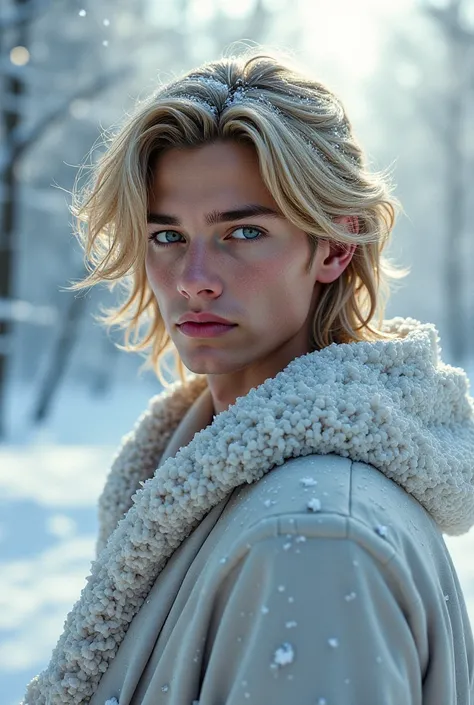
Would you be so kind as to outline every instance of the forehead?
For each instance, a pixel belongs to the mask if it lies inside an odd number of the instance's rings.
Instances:
[[[222,199],[226,200],[231,199],[233,203],[258,199],[265,205],[274,205],[274,200],[261,179],[258,157],[252,145],[228,141],[220,141],[195,148],[173,148],[160,155],[154,167],[151,192],[150,196],[154,204],[166,202],[170,204],[181,202],[191,203]]]

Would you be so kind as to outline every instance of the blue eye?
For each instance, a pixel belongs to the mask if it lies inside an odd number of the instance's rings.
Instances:
[[[165,246],[173,244],[178,241],[164,242],[157,240],[158,235],[166,234],[170,233],[176,236],[181,237],[181,235],[175,231],[168,230],[164,230],[153,233],[150,233],[148,237],[149,241],[158,246]]]
[[[249,238],[251,240],[257,240],[264,235],[263,231],[258,228],[251,226],[243,226],[234,230],[232,233],[233,234],[238,231],[253,231],[257,233],[256,237]],[[248,238],[243,238],[243,239],[247,239]],[[240,239],[242,238],[238,238],[236,239]]]
[[[261,229],[253,226],[241,226],[232,230],[231,235],[239,231],[244,232],[244,237],[238,237],[233,239],[244,241],[254,241],[259,240],[266,236],[266,232]],[[152,244],[158,247],[166,247],[171,245],[180,243],[179,239],[170,240],[166,241],[158,240],[158,237],[164,235],[166,239],[168,233],[177,238],[183,237],[180,233],[170,230],[163,230],[148,234],[148,239]],[[248,234],[248,232],[257,234],[253,237],[245,237],[245,234]]]

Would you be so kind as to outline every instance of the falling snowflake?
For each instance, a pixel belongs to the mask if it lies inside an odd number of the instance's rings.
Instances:
[[[262,606],[261,611],[262,614],[268,614],[269,612],[269,608],[265,606]]]
[[[328,640],[328,644],[333,648],[337,648],[339,646],[339,642],[337,638],[331,638]]]
[[[388,530],[387,526],[381,525],[379,525],[375,527],[375,529],[376,533],[382,537],[386,537]]]
[[[291,542],[288,542],[283,545],[283,550],[287,551],[288,550],[290,549],[292,545]]]
[[[109,43],[108,40],[104,40],[102,43],[104,47],[107,47]]]
[[[163,693],[164,692],[168,692],[169,688],[169,685],[165,684],[166,685],[163,685],[161,689]]]
[[[285,642],[275,651],[273,665],[278,667],[282,667],[292,663],[294,659],[294,651],[291,643]]]
[[[295,543],[305,542],[307,540],[305,536],[301,535],[299,536],[297,536],[295,540],[297,542]]]
[[[319,499],[313,498],[307,504],[307,508],[311,511],[315,512],[319,512],[321,509],[321,503]]]
[[[312,487],[318,485],[317,481],[313,478],[310,477],[300,478],[300,483],[305,487]]]
[[[268,499],[263,502],[264,506],[268,508],[269,507],[271,506],[271,501],[272,500]]]
[[[81,9],[78,14],[79,14],[80,17],[85,17],[86,15],[87,14],[85,9]],[[105,704],[107,705],[107,703]]]
[[[294,628],[297,626],[297,622],[293,620],[291,621],[287,621],[285,625],[286,628],[291,629],[289,628]]]
[[[105,26],[109,26],[110,24],[110,20],[108,19],[104,19],[103,21],[103,25]]]
[[[344,599],[348,602],[354,600],[356,597],[356,593],[354,592],[350,592],[352,593],[346,594]]]

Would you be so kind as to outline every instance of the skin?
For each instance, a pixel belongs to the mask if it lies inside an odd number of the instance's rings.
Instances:
[[[166,214],[178,219],[179,225],[162,222],[149,222],[146,271],[149,284],[154,293],[167,330],[185,366],[193,372],[206,375],[216,414],[225,410],[239,397],[285,368],[293,359],[310,351],[310,329],[313,308],[317,301],[321,284],[335,281],[349,264],[356,246],[344,247],[321,241],[310,272],[305,270],[310,254],[307,236],[280,214],[277,204],[261,179],[257,155],[252,146],[230,141],[220,141],[197,148],[171,149],[163,153],[155,164],[149,200],[149,221],[153,214]],[[207,339],[186,337],[176,326],[177,319],[189,311],[216,314],[238,325],[221,336]],[[278,216],[260,215],[214,224],[207,224],[206,214],[236,209],[249,204],[257,204],[277,210]],[[338,218],[349,227],[357,228],[357,221],[352,218]],[[157,242],[172,244],[160,246]]]

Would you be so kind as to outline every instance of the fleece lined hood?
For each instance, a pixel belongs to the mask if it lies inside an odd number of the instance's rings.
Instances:
[[[333,453],[374,466],[416,498],[430,514],[442,532],[453,535],[465,533],[474,523],[474,401],[469,395],[468,379],[463,371],[440,362],[438,336],[435,326],[399,318],[384,322],[384,329],[401,335],[395,340],[334,345],[296,358],[285,369],[239,399],[154,472],[171,435],[193,402],[206,388],[206,377],[196,377],[184,388],[179,382],[154,399],[118,452],[100,501],[100,552],[80,598],[68,616],[48,668],[30,683],[23,705],[81,705],[89,701],[122,642],[129,625],[171,555],[208,512],[239,485],[256,482],[277,465],[292,457]]]

